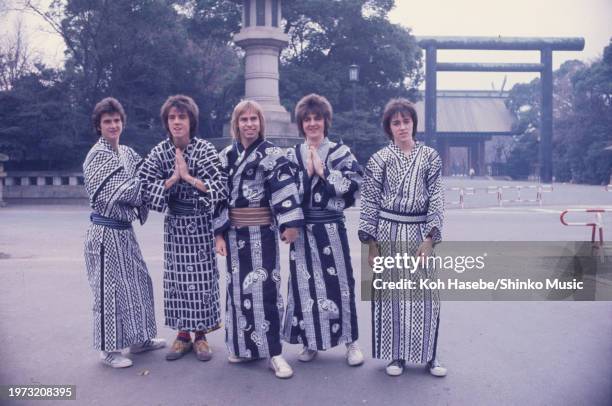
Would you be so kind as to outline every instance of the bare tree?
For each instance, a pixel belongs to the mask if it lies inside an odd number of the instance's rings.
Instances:
[[[35,54],[31,50],[28,44],[27,38],[24,32],[21,18],[15,22],[15,28],[12,34],[6,36],[4,40],[0,45],[0,90],[10,90],[18,79],[31,72],[38,60]]]

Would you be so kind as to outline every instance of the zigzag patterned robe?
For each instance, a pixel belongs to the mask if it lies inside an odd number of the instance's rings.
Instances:
[[[176,330],[199,331],[208,332],[219,328],[221,319],[220,313],[218,272],[214,250],[212,222],[212,213],[217,202],[226,198],[225,187],[226,178],[220,169],[220,164],[217,153],[213,145],[207,141],[193,137],[183,152],[190,174],[204,182],[208,191],[204,193],[182,180],[165,190],[164,181],[172,176],[175,163],[175,146],[169,139],[161,142],[151,150],[142,167],[140,173],[149,207],[154,210],[166,213],[164,220],[164,275],[163,280],[165,325]],[[169,209],[176,202],[181,202],[193,208],[190,214],[178,214]]]
[[[280,333],[283,302],[279,289],[281,280],[278,244],[278,233],[288,227],[303,227],[303,215],[299,203],[296,169],[286,158],[283,150],[266,140],[258,139],[245,150],[240,143],[235,143],[221,151],[220,157],[225,172],[228,176],[229,200],[220,203],[215,220],[215,233],[224,235],[227,247],[227,297],[225,330],[227,350],[235,356],[250,358],[260,358],[280,355],[282,350]],[[229,223],[229,208],[270,207],[276,224],[267,226],[234,227]]]
[[[117,351],[134,344],[141,343],[156,336],[156,328],[152,282],[132,228],[120,230],[92,223],[87,230],[85,244],[85,258],[88,280],[94,297],[94,348],[106,351]],[[130,222],[138,218],[143,224],[146,220],[148,211],[142,200],[143,192],[140,181],[136,175],[137,169],[142,162],[141,157],[131,148],[121,145],[116,153],[105,139],[101,138],[87,154],[83,167],[85,187],[90,199],[90,205],[95,213],[113,219]]]
[[[421,242],[430,234],[435,242],[441,241],[444,209],[444,198],[441,174],[441,161],[437,151],[418,142],[407,155],[392,143],[373,155],[367,165],[362,189],[359,237],[362,242],[373,240],[381,242],[381,256],[395,256],[397,252],[413,255]],[[372,349],[374,358],[401,360],[413,363],[425,363],[435,358],[440,311],[439,291],[426,289],[382,290],[372,289]],[[417,281],[422,277],[436,278],[435,269],[420,270],[411,274],[403,269],[389,269],[380,274],[383,280],[397,281],[405,278]],[[409,223],[386,220],[379,215],[381,211],[421,216],[425,219],[418,223]]]
[[[358,340],[358,330],[355,300],[355,285],[347,235],[343,217],[335,221],[311,222],[307,217],[306,226],[301,229],[298,239],[290,246],[290,274],[287,309],[284,322],[283,338],[290,343],[300,343],[313,350],[326,350],[343,342],[348,343]],[[325,138],[318,149],[318,154],[325,166],[325,181],[314,174],[312,178],[308,177],[306,166],[308,146],[304,143],[290,150],[289,159],[299,166],[301,178],[302,207],[305,213],[311,210],[324,210],[342,215],[344,209],[354,205],[356,195],[360,186],[363,174],[361,167],[348,147],[344,145],[334,143]]]

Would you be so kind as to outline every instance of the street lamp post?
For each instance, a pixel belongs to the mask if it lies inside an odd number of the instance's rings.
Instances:
[[[355,64],[351,64],[349,68],[349,80],[352,84],[352,130],[353,136],[352,147],[353,151],[355,147],[356,133],[356,84],[359,79],[359,66]]]

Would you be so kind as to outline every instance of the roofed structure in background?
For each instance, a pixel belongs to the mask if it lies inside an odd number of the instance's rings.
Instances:
[[[457,173],[467,173],[472,167],[477,175],[491,174],[496,171],[487,168],[487,162],[491,163],[497,160],[493,151],[500,142],[506,144],[511,140],[501,141],[508,136],[515,135],[512,129],[515,121],[513,114],[507,109],[505,102],[509,92],[480,90],[446,90],[437,92],[436,103],[436,126],[435,141],[443,162],[443,172],[445,176]],[[421,138],[425,136],[425,100],[415,103],[419,119],[417,131]],[[451,156],[451,150],[459,147],[467,149],[467,155]],[[458,162],[462,162],[461,169],[457,169]]]
[[[489,136],[494,135],[513,135],[512,128],[514,121],[514,117],[506,107],[504,102],[508,95],[507,92],[491,91],[459,91],[450,90],[437,92],[437,135],[464,133],[469,136],[480,134]],[[425,132],[425,115],[424,111],[425,105],[424,100],[415,104],[419,120],[417,131],[420,134]]]
[[[425,52],[425,125],[424,138],[427,145],[437,145],[443,161],[447,161],[449,143],[439,133],[437,106],[437,72],[539,72],[541,82],[541,105],[539,155],[537,170],[542,181],[548,183],[552,182],[553,91],[553,51],[580,51],[584,49],[584,38],[506,37],[499,36],[495,37],[460,37],[456,36],[418,37],[416,42]],[[437,58],[438,50],[536,50],[540,52],[540,63],[438,63]],[[471,156],[470,165],[477,164],[476,173],[480,175],[482,168],[482,157],[484,153],[484,140],[477,145],[472,140],[469,149]]]

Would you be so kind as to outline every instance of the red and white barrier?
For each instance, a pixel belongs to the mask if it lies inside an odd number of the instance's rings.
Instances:
[[[612,209],[604,209],[596,208],[594,209],[567,209],[560,213],[560,220],[563,225],[568,226],[582,226],[591,227],[592,230],[591,235],[591,243],[593,244],[593,248],[599,249],[600,256],[602,263],[605,261],[603,244],[604,242],[604,226],[603,217],[604,213],[612,213]],[[569,222],[565,220],[565,216],[570,212],[591,213],[595,215],[594,222]],[[596,241],[596,237],[598,237],[598,241]]]
[[[503,186],[498,189],[498,201],[500,208],[505,203],[538,203],[541,207],[542,203],[542,194],[546,192],[552,192],[553,190],[552,185],[543,185],[539,185],[515,186]],[[524,199],[521,195],[522,190],[536,190],[536,195],[534,199]],[[503,196],[505,191],[516,191],[516,197],[512,199],[504,199]]]
[[[592,228],[591,242],[595,243],[596,237],[598,235],[600,244],[603,244],[604,239],[603,232],[604,227],[603,218],[603,214],[607,212],[612,212],[612,210],[608,209],[601,209],[598,208],[594,209],[567,209],[560,213],[560,220],[563,225],[568,226],[584,226]],[[565,220],[565,216],[570,212],[593,213],[595,216],[594,222],[569,222]]]

